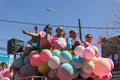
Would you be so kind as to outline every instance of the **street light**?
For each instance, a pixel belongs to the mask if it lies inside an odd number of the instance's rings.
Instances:
[[[63,27],[63,22],[61,16],[55,11],[52,9],[48,8],[45,10],[50,11],[57,15],[59,18],[62,25]]]

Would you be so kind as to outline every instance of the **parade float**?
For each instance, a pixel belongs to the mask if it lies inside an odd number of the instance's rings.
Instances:
[[[49,47],[44,47],[44,48],[37,42],[32,42],[32,40],[28,41],[28,44],[27,42],[24,50],[23,50],[22,54],[23,55],[18,58],[16,58],[13,64],[14,74],[14,80],[24,79],[26,80],[25,77],[34,76],[40,76],[48,78],[46,79],[49,80],[80,80],[89,78],[89,77],[93,79],[94,80],[110,80],[110,79],[112,76],[111,71],[113,70],[114,66],[114,64],[112,60],[108,58],[104,58],[100,56],[99,50],[96,46],[92,45],[87,47],[82,46],[84,45],[79,45],[75,47],[72,49],[70,48],[72,44],[67,42],[66,41],[65,43],[63,38],[58,38],[56,43],[59,48]],[[36,80],[38,79],[33,79]],[[44,37],[43,35],[42,37]],[[53,42],[52,44],[54,44]],[[28,78],[27,80],[29,80]]]

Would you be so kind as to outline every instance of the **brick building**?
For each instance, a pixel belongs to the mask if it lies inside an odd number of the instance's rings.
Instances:
[[[118,36],[117,36],[110,38],[103,38],[103,43],[102,41],[101,47],[102,55],[101,53],[102,57],[112,58],[111,59],[113,60],[114,64],[114,70],[112,72],[112,79],[110,80],[120,80],[120,35]]]

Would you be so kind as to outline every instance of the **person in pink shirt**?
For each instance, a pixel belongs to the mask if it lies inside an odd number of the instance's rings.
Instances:
[[[86,41],[84,42],[84,46],[87,47],[91,45],[97,46],[101,44],[102,40],[102,38],[100,36],[98,41],[99,42],[97,42],[94,44],[92,44],[93,39],[93,35],[91,34],[87,34],[85,37]]]
[[[57,49],[61,50],[62,49],[66,49],[66,41],[64,37],[66,37],[64,35],[64,31],[63,27],[59,27],[57,28],[56,29],[56,34],[57,35],[53,36],[52,47],[53,49]]]
[[[37,33],[32,33],[25,30],[22,31],[24,35],[25,34],[30,35],[30,36],[35,38],[39,38],[39,44],[41,48],[50,48],[51,47],[52,35],[51,37],[52,33],[52,25],[48,24],[48,26],[47,24],[43,31],[41,31]]]

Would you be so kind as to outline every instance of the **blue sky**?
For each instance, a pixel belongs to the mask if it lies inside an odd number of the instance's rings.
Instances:
[[[12,21],[25,22],[43,24],[47,24],[49,23],[53,25],[60,25],[62,24],[59,17],[60,16],[63,22],[64,26],[74,26],[73,27],[66,27],[64,28],[68,37],[68,34],[69,30],[74,29],[78,30],[79,32],[78,28],[74,28],[75,25],[76,26],[78,26],[78,20],[80,17],[82,27],[106,27],[106,24],[108,20],[112,14],[113,4],[115,2],[119,2],[119,0],[79,0],[0,0],[0,20],[7,20]],[[14,38],[20,39],[26,41],[27,41],[32,37],[22,34],[22,29],[25,29],[31,32],[35,32],[34,31],[33,29],[34,25],[22,24],[6,22],[0,21],[0,47],[6,47],[7,45],[7,40]],[[92,33],[94,36],[94,43],[97,41],[99,36],[100,36],[104,37],[107,33],[107,30],[101,29],[94,29],[82,28],[82,35],[83,41],[85,36],[88,33]],[[59,15],[54,14],[53,12],[45,10],[48,8],[50,8],[58,14]],[[42,26],[38,25],[39,31],[40,31],[46,26]],[[56,27],[52,27],[54,28],[53,33],[54,35]],[[115,36],[117,34],[116,32]],[[79,39],[79,36],[78,37]]]

